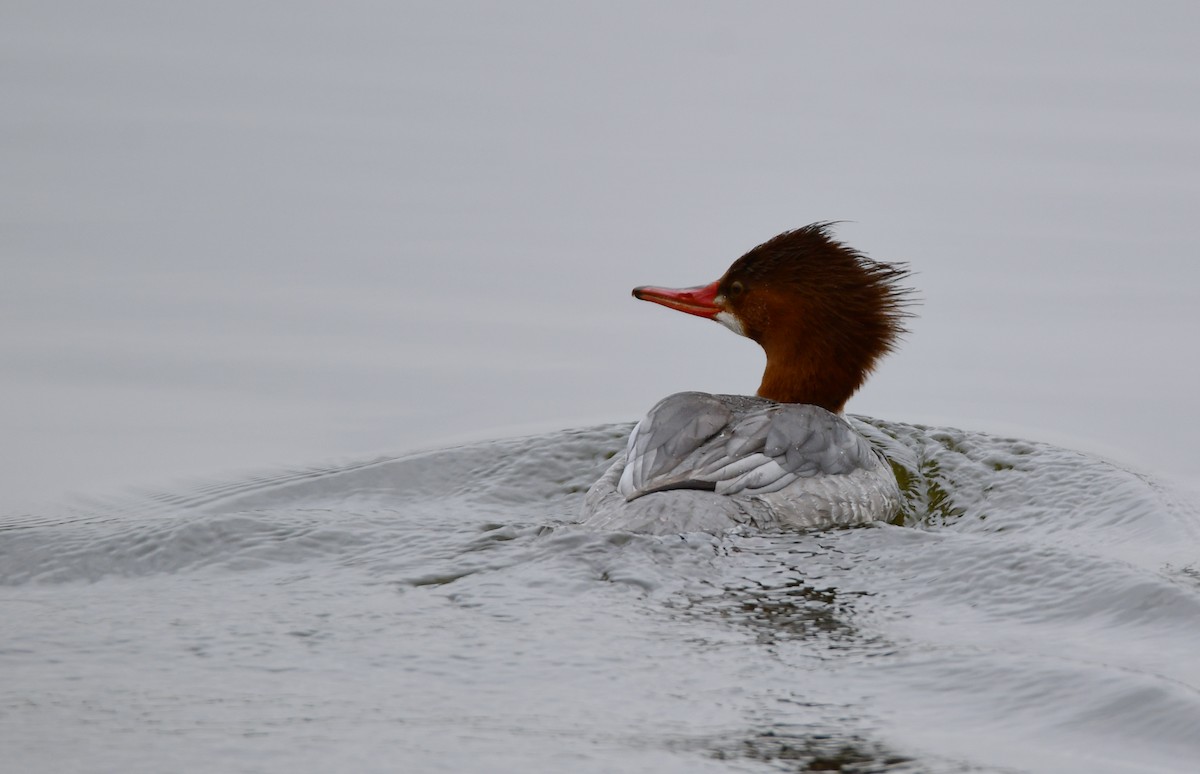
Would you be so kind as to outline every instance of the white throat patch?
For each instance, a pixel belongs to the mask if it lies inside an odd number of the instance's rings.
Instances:
[[[731,313],[726,311],[721,311],[715,315],[714,319],[735,333],[741,336],[747,335],[739,319]]]

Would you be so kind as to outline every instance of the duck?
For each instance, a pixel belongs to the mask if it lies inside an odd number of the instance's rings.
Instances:
[[[903,283],[912,275],[906,264],[878,262],[834,238],[832,221],[785,231],[740,256],[718,280],[706,285],[682,288],[643,286],[632,289],[634,298],[713,321],[761,346],[767,358],[764,373],[755,396],[681,392],[662,399],[635,425],[625,446],[584,497],[580,521],[595,529],[657,534],[844,527],[894,519],[902,504],[898,482],[886,456],[845,416],[845,405],[885,355],[893,351],[905,333],[914,291]]]

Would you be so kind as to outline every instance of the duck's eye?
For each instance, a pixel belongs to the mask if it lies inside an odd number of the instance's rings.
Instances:
[[[739,281],[735,281],[729,285],[728,294],[731,297],[738,297],[744,290],[744,285]]]

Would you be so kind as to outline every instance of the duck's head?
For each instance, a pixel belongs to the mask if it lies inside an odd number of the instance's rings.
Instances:
[[[899,284],[910,274],[904,266],[877,262],[830,237],[830,223],[817,223],[781,234],[756,247],[734,262],[720,279],[708,285],[681,289],[643,286],[633,289],[634,297],[714,320],[762,345],[768,360],[758,395],[779,402],[812,404],[840,413],[849,397],[860,387],[880,357],[893,349],[904,330],[912,290]]]

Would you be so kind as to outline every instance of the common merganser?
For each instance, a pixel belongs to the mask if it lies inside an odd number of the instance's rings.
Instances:
[[[756,397],[684,392],[664,398],[634,427],[625,450],[585,495],[583,522],[597,528],[656,533],[721,530],[741,525],[759,528],[811,528],[860,524],[894,517],[900,505],[900,491],[889,463],[846,419],[843,407],[883,355],[892,351],[901,335],[912,291],[899,283],[910,275],[905,266],[874,261],[830,237],[830,223],[816,223],[778,235],[741,256],[715,283],[689,288],[637,287],[632,296],[717,322],[763,346],[768,362]]]

